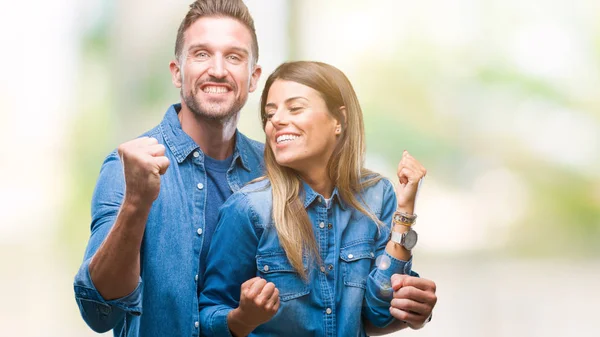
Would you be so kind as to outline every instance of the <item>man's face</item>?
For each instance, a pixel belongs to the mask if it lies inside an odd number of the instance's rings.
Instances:
[[[230,18],[214,17],[200,18],[184,32],[184,43],[179,60],[171,62],[171,70],[175,86],[181,89],[182,102],[198,117],[214,120],[228,120],[237,114],[246,102],[249,93],[255,90],[261,71],[259,66],[255,64],[251,50],[252,38],[249,30],[242,23]]]

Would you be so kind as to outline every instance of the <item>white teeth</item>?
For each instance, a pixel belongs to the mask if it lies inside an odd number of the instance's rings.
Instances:
[[[276,142],[279,143],[287,141],[291,141],[297,139],[299,136],[289,134],[285,134],[278,137],[277,136]]]
[[[228,91],[227,88],[220,86],[208,86],[203,89],[203,92],[213,94],[218,93],[216,94],[225,93]]]

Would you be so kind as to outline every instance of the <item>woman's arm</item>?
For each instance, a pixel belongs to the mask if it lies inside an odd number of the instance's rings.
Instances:
[[[410,252],[390,241],[390,236],[392,217],[397,207],[397,201],[393,186],[387,179],[381,182],[382,188],[382,198],[383,202],[381,211],[380,220],[384,225],[380,229],[380,233],[375,243],[377,260],[380,266],[373,263],[371,272],[368,277],[364,300],[362,314],[365,321],[369,321],[374,327],[384,327],[391,323],[394,318],[390,312],[390,304],[392,300],[393,291],[391,281],[392,274],[406,274],[416,276],[418,275],[412,271],[412,261]]]
[[[231,336],[228,320],[231,314],[234,319],[238,310],[234,311],[239,305],[242,284],[256,276],[256,259],[255,259],[259,236],[252,220],[252,209],[245,194],[235,193],[225,203],[220,210],[218,223],[211,242],[204,274],[204,286],[199,300],[202,334],[206,336]],[[240,330],[238,335],[243,335],[249,333]],[[236,322],[232,322],[232,327],[237,330]]]

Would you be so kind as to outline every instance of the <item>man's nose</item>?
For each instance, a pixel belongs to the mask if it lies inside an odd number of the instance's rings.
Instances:
[[[211,59],[211,64],[208,70],[208,74],[214,77],[218,78],[222,78],[226,76],[227,75],[227,71],[225,67],[224,59],[220,56],[216,56]]]

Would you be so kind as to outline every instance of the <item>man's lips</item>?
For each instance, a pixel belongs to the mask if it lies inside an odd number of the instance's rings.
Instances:
[[[202,84],[199,87],[202,92],[209,94],[222,94],[227,93],[232,91],[232,86],[228,84],[224,83],[207,82]]]

